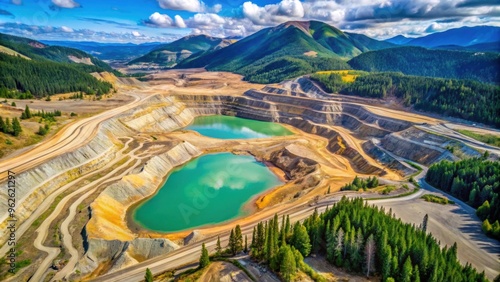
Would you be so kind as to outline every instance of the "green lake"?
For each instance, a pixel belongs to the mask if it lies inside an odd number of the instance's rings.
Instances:
[[[133,220],[146,229],[163,232],[174,232],[222,222],[246,215],[250,212],[244,208],[250,199],[268,189],[284,183],[263,164],[255,160],[252,156],[236,155],[229,153],[216,153],[202,156],[190,161],[184,165],[173,170],[168,176],[166,181],[156,194],[139,205],[133,212]]]
[[[292,135],[293,133],[278,123],[259,121],[230,116],[216,115],[210,116],[201,116],[194,119],[193,123],[186,127],[185,129],[196,131],[205,136],[222,139],[241,139],[262,138],[274,136],[281,136]]]

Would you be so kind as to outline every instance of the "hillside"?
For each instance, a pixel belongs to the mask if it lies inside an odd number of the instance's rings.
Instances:
[[[391,38],[390,38],[383,41],[399,45],[404,45],[410,41],[414,39],[413,38],[409,38],[402,35],[398,35]]]
[[[354,69],[368,71],[383,72],[387,71],[392,72],[400,72],[410,75],[475,80],[483,82],[494,83],[500,82],[500,55],[492,53],[478,53],[458,51],[440,50],[431,50],[420,47],[400,47],[396,48],[367,52],[354,58],[347,63]]]
[[[377,50],[394,46],[389,43],[381,42],[362,35],[346,33],[324,23],[315,21],[305,22],[287,22],[276,27],[264,29],[225,48],[190,58],[180,63],[178,67],[205,67],[210,70],[219,70],[235,72],[244,75],[247,80],[260,83],[277,82],[291,77],[298,76],[318,70],[339,69],[346,69],[345,60],[369,50]]]
[[[317,73],[310,77],[319,82],[328,92],[382,99],[397,97],[406,106],[411,106],[416,109],[487,124],[500,127],[500,104],[491,102],[500,100],[500,86],[468,80],[457,80],[403,75],[399,73],[364,73],[357,71],[348,71],[356,76],[355,81],[351,82],[344,81],[341,75],[334,73]]]
[[[500,27],[488,26],[478,26],[474,27],[463,27],[440,32],[433,33],[429,35],[413,39],[404,45],[419,46],[429,48],[434,48],[434,47],[450,45],[465,46],[476,45],[476,44],[496,42],[500,45]]]
[[[109,92],[112,87],[109,83],[102,82],[93,77],[88,73],[107,71],[115,72],[111,67],[102,61],[76,49],[56,46],[49,46],[37,41],[26,38],[0,34],[0,45],[5,52],[0,52],[0,92],[2,96],[11,98],[18,97],[26,97],[32,95],[39,97],[66,92],[80,91],[91,94],[101,94]],[[22,93],[28,93],[31,95],[18,95]]]
[[[76,63],[79,68],[88,72],[97,72],[104,71],[115,72],[108,64],[82,51],[72,48],[57,46],[50,46],[35,40],[0,33],[0,45],[13,50],[29,58],[39,60],[48,60],[63,63]]]
[[[42,41],[44,44],[68,47],[84,51],[102,60],[113,60],[128,61],[147,54],[162,44],[156,42],[139,44],[129,43],[110,43],[88,42],[60,41]]]
[[[156,64],[162,66],[174,66],[178,63],[194,54],[211,50],[217,50],[231,44],[231,41],[225,39],[212,37],[204,35],[196,35],[192,36],[187,36],[171,43],[159,46],[152,51],[143,56],[133,60],[128,63],[130,65],[141,63]]]

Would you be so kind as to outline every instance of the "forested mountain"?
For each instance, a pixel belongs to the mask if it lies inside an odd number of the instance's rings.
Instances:
[[[105,94],[111,90],[112,85],[98,80],[89,74],[91,72],[114,71],[109,65],[81,51],[70,48],[46,45],[37,41],[25,38],[0,34],[0,46],[8,47],[9,52],[0,52],[0,94],[5,97],[29,97],[33,95],[37,97],[67,92],[80,91],[91,94]],[[15,55],[12,51],[18,52]]]
[[[210,51],[218,50],[231,44],[231,41],[226,39],[212,37],[204,35],[190,35],[168,44],[157,47],[152,51],[143,56],[129,62],[129,65],[140,63],[152,63],[164,66],[173,66],[194,54]]]
[[[366,52],[354,58],[348,62],[351,67],[355,69],[367,71],[379,71],[400,72],[410,75],[476,80],[491,83],[500,83],[500,54],[488,53],[477,53],[460,51],[438,50],[431,50],[420,47],[400,47],[395,48]]]
[[[404,45],[414,39],[415,38],[409,38],[402,35],[398,35],[391,38],[385,40],[385,42],[387,42],[399,45]]]
[[[315,21],[305,22],[287,22],[276,27],[264,29],[229,46],[220,50],[188,59],[180,63],[178,67],[205,67],[210,70],[218,70],[229,71],[243,74],[247,80],[261,83],[276,82],[318,70],[350,68],[344,62],[344,58],[351,58],[365,51],[392,47],[392,44],[378,41],[362,35],[346,33],[324,23]]]
[[[395,96],[401,99],[405,106],[413,106],[417,109],[484,123],[491,125],[500,126],[500,103],[495,101],[500,101],[500,86],[468,80],[445,79],[404,75],[400,73],[376,73],[360,75],[353,83],[343,82],[341,77],[336,73],[324,75],[316,74],[310,77],[320,82],[329,92],[375,98],[385,98],[389,96]]]
[[[21,92],[25,92],[30,93],[36,97],[41,97],[54,94],[61,93],[80,91],[90,94],[103,94],[107,93],[111,90],[112,85],[106,82],[101,81],[71,64],[65,63],[59,63],[46,60],[28,60],[15,56],[0,53],[0,94],[15,89]]]
[[[43,44],[68,47],[84,51],[102,60],[117,60],[128,61],[138,57],[144,55],[158,47],[161,43],[156,42],[139,44],[129,43],[110,43],[88,42],[60,41],[42,41]]]
[[[448,45],[467,46],[485,43],[490,43],[495,42],[500,45],[500,27],[488,26],[477,26],[473,27],[464,27],[447,30],[446,31],[433,33],[429,35],[413,39],[410,41],[405,43],[405,45],[418,46],[429,48]]]
[[[88,72],[98,72],[102,71],[115,72],[108,64],[82,51],[72,48],[57,46],[49,46],[35,40],[0,33],[0,45],[13,50],[29,58],[36,60],[48,60],[56,62],[71,63],[75,63],[80,68]]]
[[[464,201],[473,207],[477,208],[477,214],[480,219],[484,220],[483,229],[489,235],[500,240],[500,174],[500,162],[487,161],[481,158],[474,158],[455,162],[444,161],[430,167],[426,177],[427,182],[437,188],[447,192]]]

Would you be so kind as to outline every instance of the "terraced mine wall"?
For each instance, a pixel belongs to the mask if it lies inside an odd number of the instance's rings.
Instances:
[[[254,90],[245,92],[245,96],[223,96],[189,95],[178,95],[174,97],[183,104],[195,115],[204,115],[217,114],[232,115],[245,118],[289,124],[301,130],[327,138],[329,142],[328,149],[333,153],[342,155],[350,159],[355,169],[362,173],[384,175],[385,171],[371,164],[355,149],[348,145],[338,132],[323,125],[328,124],[340,126],[350,129],[353,133],[362,138],[374,137],[381,138],[395,131],[403,130],[410,127],[411,123],[378,116],[368,111],[361,106],[331,102],[323,102],[287,96],[270,95]],[[390,160],[396,163],[397,160]]]
[[[85,228],[85,239],[87,246],[85,256],[78,262],[77,269],[82,273],[89,273],[93,271],[102,263],[112,260],[112,264],[104,272],[111,272],[136,263],[138,257],[143,260],[167,253],[180,247],[170,240],[162,238],[153,239],[149,238],[139,238],[128,228],[125,217],[128,208],[134,204],[154,194],[170,170],[177,166],[185,163],[195,157],[201,155],[200,151],[188,142],[182,142],[173,146],[166,152],[150,159],[139,173],[125,176],[119,181],[106,188],[95,200],[91,205],[91,218]]]
[[[24,222],[41,204],[45,200],[47,196],[55,192],[72,181],[87,173],[94,171],[103,167],[115,158],[116,154],[123,145],[114,134],[126,131],[119,123],[107,122],[102,125],[102,129],[91,141],[79,148],[52,159],[41,165],[21,173],[16,176],[16,212],[17,226]],[[0,189],[0,245],[4,244],[7,239],[6,233],[8,232],[7,226],[8,215],[7,200],[7,189]]]

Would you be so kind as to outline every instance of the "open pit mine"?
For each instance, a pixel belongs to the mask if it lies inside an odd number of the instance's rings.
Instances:
[[[398,187],[386,196],[398,196],[414,189],[408,178],[412,176],[418,182],[424,175],[415,164],[426,170],[428,166],[441,160],[455,160],[482,155],[483,145],[470,138],[459,136],[442,120],[414,113],[379,107],[381,101],[325,93],[306,77],[273,85],[256,85],[244,83],[238,75],[220,73],[169,71],[151,75],[148,82],[116,78],[108,74],[99,76],[114,83],[119,95],[134,97],[129,103],[67,125],[50,140],[19,154],[0,161],[1,167],[16,173],[17,193],[16,210],[18,243],[24,255],[31,258],[31,264],[6,280],[11,281],[57,281],[62,280],[133,281],[134,277],[143,277],[146,266],[157,271],[176,268],[197,260],[201,243],[212,249],[219,234],[225,245],[229,230],[240,223],[244,234],[250,234],[255,224],[276,214],[290,214],[294,221],[303,219],[317,208],[322,211],[345,195],[381,198],[381,194],[366,192],[339,192],[340,188],[355,177],[377,176],[381,182]],[[491,278],[500,266],[494,254],[478,246],[480,241],[469,240],[443,223],[432,226],[436,238],[448,244],[450,239],[458,242],[460,261],[468,262]],[[11,248],[6,244],[9,221],[7,189],[1,189],[0,197],[0,241],[2,256]],[[243,131],[247,136],[239,138],[218,138],[204,135],[202,130],[190,129],[200,117],[225,116],[232,120],[218,119],[203,124],[205,129],[226,132]],[[392,199],[392,203],[426,203],[418,198],[427,191],[421,190],[412,195]],[[234,202],[223,217],[209,208],[219,207],[233,198]],[[222,154],[230,154],[235,160],[210,164],[209,158],[216,158]],[[182,194],[191,180],[210,188],[189,190],[191,194]],[[423,214],[406,215],[404,220],[417,224],[421,222]],[[161,209],[162,204],[173,212],[156,215],[151,211]],[[268,126],[277,126],[274,131],[258,131]],[[248,126],[245,120],[266,122]],[[498,154],[498,149],[489,148],[492,155]],[[227,197],[221,202],[214,195]],[[402,183],[408,183],[407,188],[401,188]],[[213,168],[213,175],[205,172]]]

